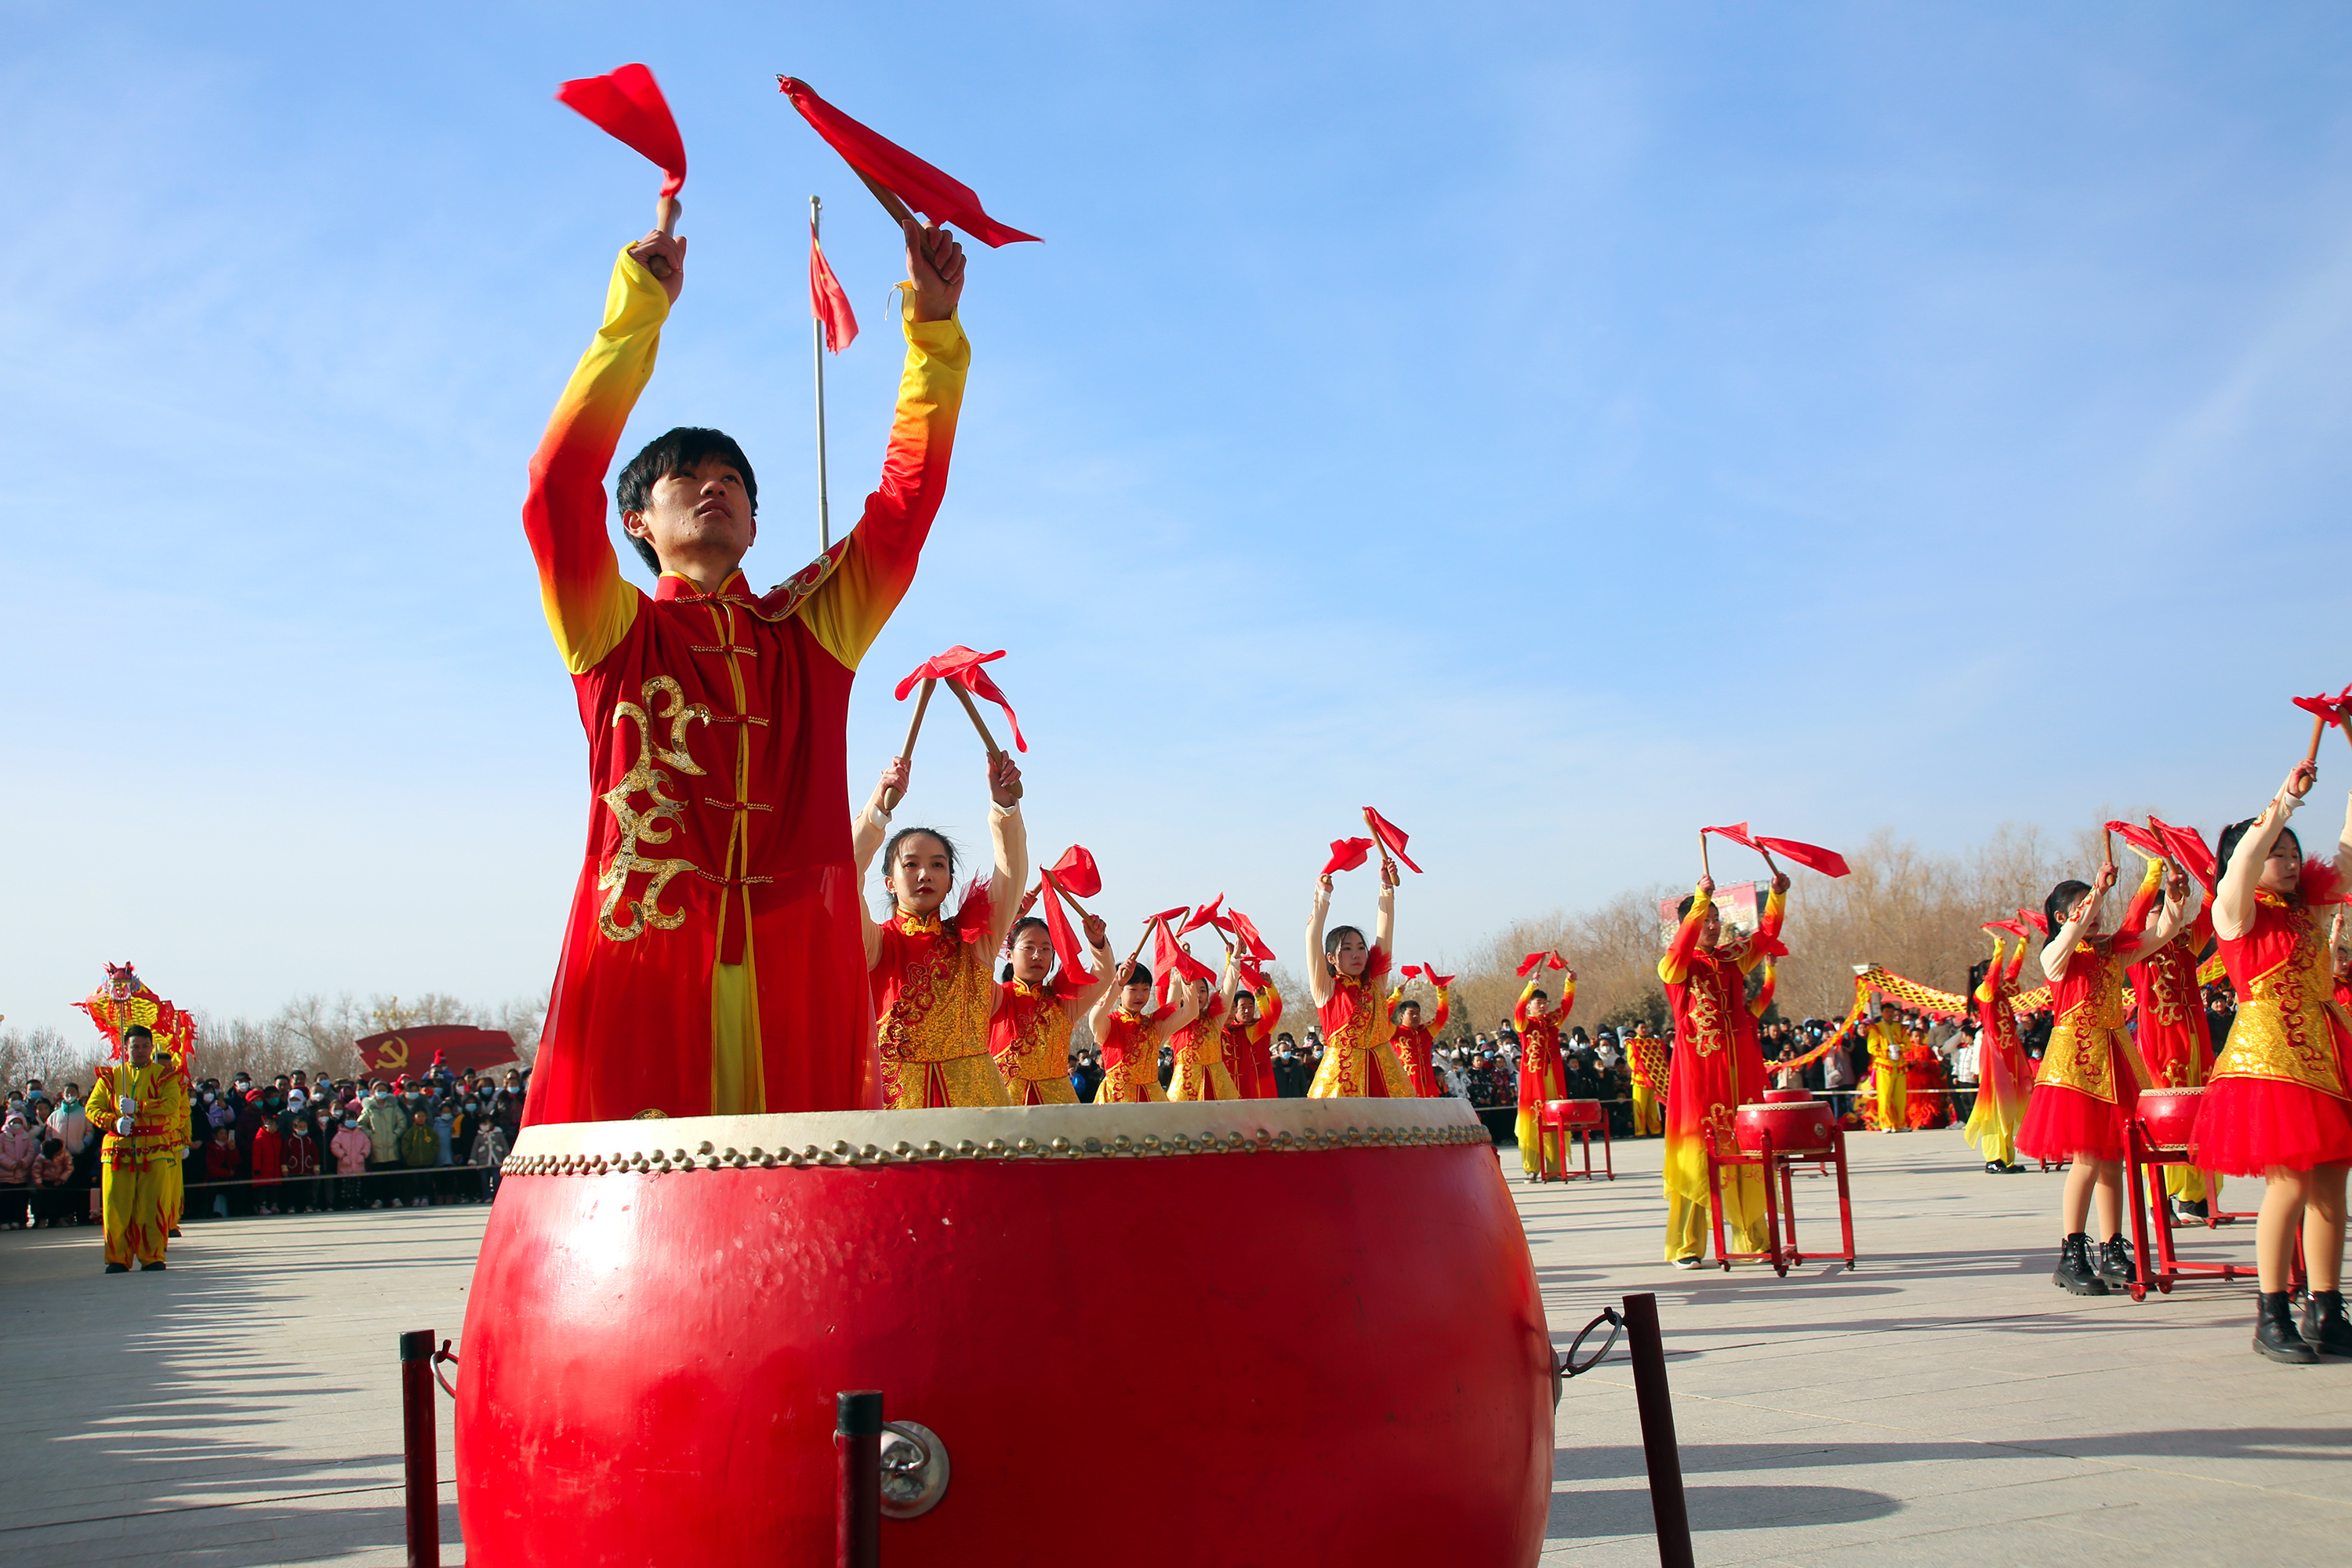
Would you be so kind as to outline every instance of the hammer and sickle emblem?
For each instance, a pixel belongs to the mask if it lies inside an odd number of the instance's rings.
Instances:
[[[410,1054],[405,1039],[396,1037],[384,1042],[379,1049],[378,1070],[403,1070],[408,1066]]]

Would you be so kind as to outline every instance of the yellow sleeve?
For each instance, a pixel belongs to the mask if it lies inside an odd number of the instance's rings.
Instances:
[[[1680,984],[1686,980],[1701,928],[1707,914],[1713,908],[1710,894],[1703,889],[1695,889],[1693,905],[1684,918],[1658,966],[1659,978],[1667,984]]]

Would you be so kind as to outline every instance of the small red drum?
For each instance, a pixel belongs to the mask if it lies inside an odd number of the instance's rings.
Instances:
[[[466,1316],[457,1416],[458,1496],[468,1563],[481,1568],[823,1563],[835,1556],[835,1393],[880,1388],[887,1419],[927,1427],[948,1459],[936,1507],[882,1521],[884,1560],[903,1568],[1106,1560],[1131,1568],[1334,1561],[1370,1568],[1458,1562],[1533,1568],[1544,1542],[1553,1472],[1554,1354],[1524,1233],[1485,1129],[1459,1099],[1268,1100],[808,1114],[533,1126],[520,1135],[489,1219]]]
[[[1739,1105],[1735,1115],[1735,1138],[1741,1152],[1753,1155],[1761,1152],[1764,1133],[1769,1133],[1775,1153],[1827,1152],[1832,1148],[1835,1124],[1825,1101],[1803,1103],[1755,1103]]]
[[[2141,1123],[2148,1144],[2155,1149],[2168,1152],[2187,1151],[2205,1091],[2200,1088],[2146,1089],[2137,1097],[2136,1114]]]
[[[1565,1129],[1587,1126],[1597,1127],[1602,1125],[1604,1118],[1601,1102],[1593,1100],[1552,1100],[1547,1104],[1556,1119],[1556,1125]]]
[[[1764,1100],[1766,1103],[1810,1103],[1816,1098],[1811,1090],[1801,1089],[1775,1089],[1765,1090]]]

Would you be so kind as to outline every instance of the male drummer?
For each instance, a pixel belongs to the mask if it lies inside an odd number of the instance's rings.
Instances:
[[[650,596],[623,579],[608,532],[604,481],[631,409],[652,374],[663,326],[682,291],[686,240],[654,233],[622,250],[614,264],[601,328],[571,376],[533,461],[524,514],[547,621],[573,681],[590,752],[591,826],[526,1114],[527,1122],[850,1109],[877,1105],[845,778],[845,710],[857,664],[908,586],[944,490],[970,352],[956,315],[966,260],[950,232],[908,222],[903,326],[908,350],[881,482],[846,538],[762,595],[740,568],[757,534],[756,479],[742,449],[719,430],[680,426],[656,438],[622,469],[616,484],[621,526],[657,582]]]
[[[1776,871],[1755,939],[1727,949],[1720,946],[1721,928],[1711,877],[1703,877],[1679,907],[1680,924],[1657,968],[1672,1010],[1675,1040],[1665,1120],[1664,1184],[1669,1208],[1664,1256],[1677,1268],[1699,1268],[1712,1226],[1708,1148],[1730,1148],[1737,1105],[1762,1100],[1765,1083],[1762,1058],[1746,989],[1747,977],[1779,944],[1790,878]],[[1761,1180],[1752,1166],[1722,1172],[1722,1194],[1734,1252],[1762,1252],[1768,1241]]]

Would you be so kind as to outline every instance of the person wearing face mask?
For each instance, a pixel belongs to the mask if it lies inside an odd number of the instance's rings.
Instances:
[[[374,1144],[368,1131],[362,1129],[356,1103],[346,1107],[329,1140],[329,1150],[334,1159],[336,1173],[334,1205],[340,1211],[362,1206],[362,1176],[369,1168]]]
[[[366,1168],[371,1174],[402,1170],[400,1140],[409,1122],[388,1088],[379,1079],[359,1119],[372,1143]],[[396,1206],[402,1183],[380,1177],[367,1184],[368,1207],[382,1208],[390,1201]]]
[[[478,1198],[485,1203],[494,1201],[500,1175],[500,1169],[510,1147],[505,1130],[487,1113],[475,1119],[475,1130],[468,1153],[468,1162],[478,1173]]]
[[[890,815],[883,804],[904,794],[909,773],[906,759],[894,757],[854,825],[853,864],[861,880],[879,852],[890,912],[881,922],[860,921],[877,1013],[876,1046],[880,1101],[885,1109],[1006,1105],[1011,1100],[988,1044],[992,1020],[1006,1001],[991,973],[991,960],[1006,941],[1027,868],[1020,770],[1010,753],[995,752],[989,757],[990,828],[995,861],[992,879],[971,888],[952,918],[940,913],[954,883],[955,847],[943,833],[928,827],[906,827],[884,840]]]

